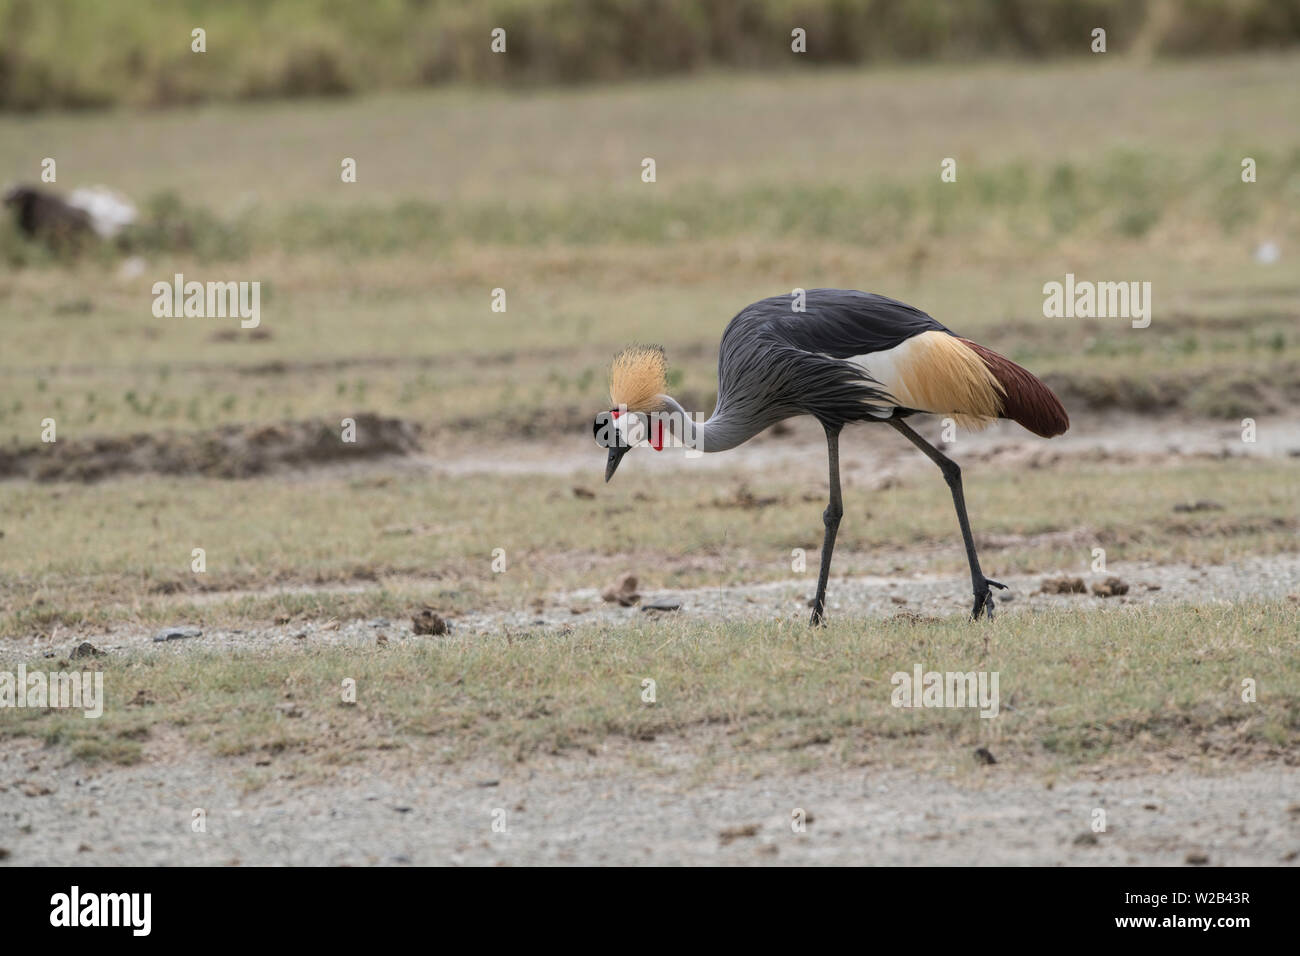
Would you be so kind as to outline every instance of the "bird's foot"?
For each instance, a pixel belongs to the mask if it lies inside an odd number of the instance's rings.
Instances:
[[[993,580],[981,577],[974,589],[974,605],[972,613],[972,620],[978,620],[982,612],[990,621],[994,618],[995,603],[990,588],[1006,589],[1006,585]]]
[[[824,610],[824,606],[820,601],[814,604],[812,614],[809,622],[811,627],[826,626],[826,622]]]

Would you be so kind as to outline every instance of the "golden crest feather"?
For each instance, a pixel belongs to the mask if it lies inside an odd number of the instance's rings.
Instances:
[[[657,410],[661,405],[656,397],[666,391],[667,365],[664,350],[659,346],[633,345],[620,351],[613,359],[609,374],[610,396],[614,407],[625,406],[629,411],[646,412]]]

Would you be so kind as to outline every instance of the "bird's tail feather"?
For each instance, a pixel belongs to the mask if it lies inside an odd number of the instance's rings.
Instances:
[[[958,339],[977,354],[1001,387],[1000,406],[1000,417],[1012,419],[1039,436],[1050,438],[1065,432],[1069,426],[1068,415],[1058,398],[1041,380],[1019,365],[987,348],[965,339]]]
[[[975,430],[991,424],[1000,414],[1003,400],[1003,388],[993,372],[975,351],[962,340],[944,331],[928,330],[907,339],[894,348],[866,355],[860,361],[870,375],[883,384],[897,406],[952,417],[960,427]]]
[[[984,428],[998,418],[1010,418],[1043,438],[1061,434],[1068,428],[1068,418],[1058,399],[1040,380],[1019,365],[978,344],[944,331],[930,330],[911,337],[891,349],[871,353],[855,360],[877,381],[883,385],[897,406],[952,417],[959,426],[970,429]]]

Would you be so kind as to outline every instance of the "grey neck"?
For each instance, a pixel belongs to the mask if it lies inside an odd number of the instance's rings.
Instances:
[[[705,422],[697,423],[672,396],[662,394],[656,397],[671,411],[678,414],[685,430],[679,437],[689,447],[710,453],[728,450],[746,441],[761,429],[751,429],[719,412],[715,407],[713,415]]]

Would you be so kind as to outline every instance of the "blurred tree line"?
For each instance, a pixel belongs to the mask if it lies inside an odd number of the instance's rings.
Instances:
[[[345,94],[355,91],[452,83],[507,85],[606,82],[717,68],[763,70],[927,60],[1034,58],[1089,54],[1095,27],[1104,28],[1108,53],[1144,56],[1186,56],[1291,46],[1300,38],[1300,0],[359,0],[0,0],[0,109],[93,108],[122,104],[160,106],[206,101]],[[791,31],[806,30],[806,55],[791,52]],[[491,33],[504,29],[506,53],[493,53]],[[206,52],[194,52],[194,30],[201,28]]]

